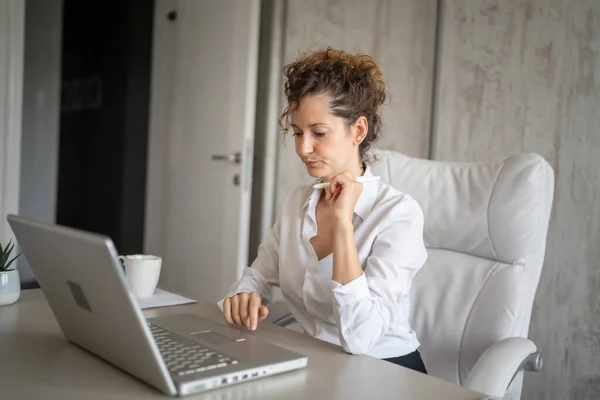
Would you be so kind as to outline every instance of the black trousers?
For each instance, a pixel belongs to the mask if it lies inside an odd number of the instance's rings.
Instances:
[[[427,372],[420,354],[418,350],[403,356],[391,358],[383,359],[385,360],[404,367],[412,369],[416,371],[421,372],[427,374]]]

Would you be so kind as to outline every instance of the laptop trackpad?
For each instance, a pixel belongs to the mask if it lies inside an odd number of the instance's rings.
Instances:
[[[218,345],[231,342],[235,340],[228,337],[220,334],[213,331],[203,331],[205,332],[192,333],[191,335],[201,340],[214,344]]]

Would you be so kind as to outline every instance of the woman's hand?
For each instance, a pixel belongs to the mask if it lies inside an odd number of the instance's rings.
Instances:
[[[259,294],[255,292],[250,293],[244,292],[225,299],[223,303],[223,314],[228,323],[238,326],[248,328],[246,329],[255,330],[258,322],[264,320],[267,316],[269,312],[268,308],[261,305],[261,299]]]
[[[355,180],[353,176],[348,172],[344,172],[333,176],[329,181],[331,185],[326,189],[326,200],[332,200],[332,216],[335,222],[341,221],[350,222],[352,221],[355,206],[363,190],[363,185]]]

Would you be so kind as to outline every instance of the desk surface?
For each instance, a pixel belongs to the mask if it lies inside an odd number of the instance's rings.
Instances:
[[[166,398],[160,392],[74,345],[68,343],[40,289],[23,291],[20,300],[13,305],[0,307],[0,397],[8,399],[133,399]],[[367,356],[355,356],[344,353],[339,347],[265,322],[252,334],[308,356],[308,365],[306,369],[223,388],[188,398],[197,399],[352,399],[368,398],[409,400],[414,399],[481,399],[485,396],[450,383]],[[223,319],[217,307],[208,303],[197,304],[143,311],[146,317],[151,317],[188,312],[199,314],[222,323]]]

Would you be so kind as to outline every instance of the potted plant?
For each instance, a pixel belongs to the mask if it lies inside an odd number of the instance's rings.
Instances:
[[[12,263],[22,254],[20,253],[11,258],[11,256],[14,246],[11,239],[5,248],[0,241],[0,306],[14,303],[20,298],[20,279],[18,271],[16,268],[11,267]]]

